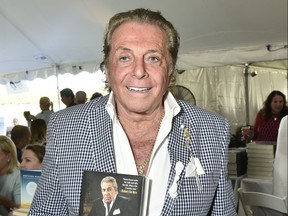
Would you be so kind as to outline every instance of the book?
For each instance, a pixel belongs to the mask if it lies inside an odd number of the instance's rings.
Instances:
[[[147,204],[149,188],[149,179],[144,176],[133,175],[114,173],[101,172],[93,171],[84,171],[82,181],[80,200],[79,216],[88,216],[102,214],[109,208],[107,204],[106,210],[103,201],[105,200],[106,203],[105,191],[108,191],[109,185],[108,183],[101,184],[101,182],[104,178],[109,180],[114,179],[118,187],[118,192],[116,198],[113,202],[109,215],[115,215],[119,214],[123,215],[144,216],[147,214]],[[112,182],[110,187],[113,187]],[[113,195],[110,194],[112,198]],[[104,200],[103,195],[105,198]]]
[[[272,168],[274,167],[273,160],[270,164],[270,162],[259,162],[255,161],[257,162],[249,161],[248,160],[249,166],[250,167],[263,167]]]
[[[253,166],[249,165],[248,169],[248,173],[250,171],[265,172],[272,172],[273,171],[273,167],[267,167],[257,166]]]
[[[247,177],[251,178],[268,179],[272,179],[273,177],[274,156],[275,152],[275,145],[274,143],[266,142],[259,142],[257,143],[248,143],[247,146],[248,161],[247,170]]]
[[[244,148],[229,148],[228,153],[228,162],[231,163],[237,163],[237,161],[239,162],[241,160],[246,160],[246,154],[247,156],[246,149]]]
[[[258,163],[273,164],[274,162],[274,158],[269,158],[261,157],[263,158],[259,157],[248,157],[248,164],[251,163]]]
[[[267,179],[272,180],[273,178],[273,173],[271,172],[264,172],[258,171],[260,172],[254,171],[252,171],[248,170],[247,173],[247,177],[250,178],[265,179]]]
[[[251,142],[246,144],[248,155],[249,153],[249,152],[253,154],[270,154],[274,155],[275,153],[276,146],[275,143],[271,142],[261,142],[263,143],[255,142]]]
[[[249,153],[248,151],[248,162],[250,157],[251,159],[252,157],[255,158],[261,158],[274,159],[274,154],[264,154],[260,152],[258,153]]]
[[[247,153],[245,148],[230,148],[228,152],[228,173],[231,177],[231,175],[236,176],[241,176],[245,174],[247,169]]]
[[[30,209],[31,205],[37,186],[38,181],[41,175],[41,170],[20,170],[21,176],[21,208],[16,210],[19,213],[28,213]]]

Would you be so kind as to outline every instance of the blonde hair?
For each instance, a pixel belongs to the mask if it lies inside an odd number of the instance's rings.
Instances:
[[[0,135],[0,149],[6,154],[10,154],[11,156],[10,160],[8,162],[8,173],[12,173],[12,172],[14,169],[19,167],[19,164],[17,158],[17,154],[16,147],[14,143],[11,139],[6,136],[2,135]]]

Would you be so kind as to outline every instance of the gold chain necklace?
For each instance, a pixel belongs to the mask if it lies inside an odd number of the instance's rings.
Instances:
[[[161,125],[164,115],[164,113],[163,113],[159,122],[159,126],[157,131],[156,136],[152,145],[151,149],[149,153],[146,157],[142,164],[138,165],[136,163],[136,167],[137,169],[138,175],[143,175],[144,173],[144,171],[147,165],[150,160],[153,150],[158,134],[158,133],[160,129]]]

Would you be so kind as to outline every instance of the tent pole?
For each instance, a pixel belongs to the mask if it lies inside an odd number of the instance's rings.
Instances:
[[[249,98],[248,83],[248,79],[249,71],[248,73],[249,65],[247,64],[245,64],[244,73],[244,80],[245,84],[244,82],[245,88],[245,96],[246,112],[246,125],[250,125],[250,120],[249,105],[250,105],[249,102]]]
[[[56,65],[55,68],[56,79],[57,85],[57,91],[58,105],[58,110],[60,110],[60,98],[59,83],[59,65]]]

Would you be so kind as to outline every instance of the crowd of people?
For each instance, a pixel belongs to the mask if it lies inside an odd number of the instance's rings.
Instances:
[[[21,170],[29,170],[33,169],[42,170],[42,164],[46,151],[46,140],[47,128],[51,115],[54,113],[52,100],[45,96],[39,99],[39,106],[41,111],[37,114],[33,115],[28,111],[24,111],[24,116],[27,121],[27,125],[19,125],[19,122],[15,120],[15,123],[9,135],[0,135],[0,216],[8,216],[15,208],[19,208],[21,203],[21,181],[20,174]],[[87,102],[87,94],[83,91],[78,91],[75,95],[71,89],[65,88],[60,93],[62,102],[68,107],[80,104],[83,104]],[[90,100],[102,96],[102,93],[95,92]]]
[[[39,101],[41,112],[34,116],[27,112],[23,113],[29,126],[15,125],[11,132],[11,139],[6,136],[0,136],[0,185],[0,214],[6,216],[11,209],[20,207],[20,169],[43,169],[42,174],[33,201],[29,215],[77,215],[79,211],[82,173],[86,170],[121,173],[147,176],[152,182],[148,199],[148,215],[223,215],[236,216],[236,206],[231,183],[227,177],[227,155],[230,139],[230,124],[224,117],[176,99],[169,91],[173,74],[176,69],[177,58],[180,41],[179,35],[175,27],[158,12],[141,8],[117,14],[110,19],[104,38],[104,59],[102,67],[105,72],[110,91],[108,95],[103,96],[99,93],[93,94],[88,104],[87,94],[83,91],[73,92],[69,87],[60,91],[61,101],[66,105],[65,109],[54,112],[52,103],[48,97],[42,97]],[[288,114],[288,110],[285,95],[279,91],[273,91],[266,99],[263,107],[257,115],[254,126],[254,141],[277,141],[278,129],[281,119]],[[102,205],[104,213],[109,214],[110,202],[100,201],[93,207],[92,212],[97,211],[95,206]],[[112,187],[111,179],[100,186],[105,189],[113,188],[116,195],[117,187]],[[74,105],[74,109],[66,109]],[[100,97],[99,101],[94,99]]]

